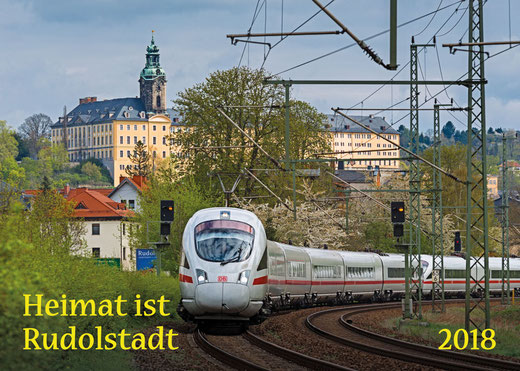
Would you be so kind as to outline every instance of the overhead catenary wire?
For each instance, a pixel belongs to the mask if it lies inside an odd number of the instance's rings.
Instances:
[[[357,43],[353,43],[337,49],[330,52],[301,63],[272,75],[271,77],[282,74],[306,65],[327,57],[355,46],[357,45]],[[405,22],[398,25],[397,28],[401,28],[406,26],[417,21],[432,15],[436,11],[433,11],[420,16]],[[383,35],[390,32],[390,28],[362,39],[364,41],[368,41]],[[437,11],[441,11],[456,5],[464,1],[465,0],[460,0],[456,2],[445,6]]]
[[[415,37],[420,36],[430,25],[435,18],[438,13],[439,10],[443,2],[443,0],[440,0],[439,5],[433,14],[432,17],[423,29],[418,33],[413,36]]]

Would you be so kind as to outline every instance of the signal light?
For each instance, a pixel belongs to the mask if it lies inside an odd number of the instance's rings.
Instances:
[[[391,219],[392,223],[403,223],[405,222],[404,203],[405,202],[392,202],[391,205]]]
[[[454,245],[454,251],[457,252],[461,252],[461,243],[460,232],[455,232]]]
[[[161,222],[173,222],[174,220],[174,201],[172,200],[161,200],[160,203],[160,218]]]

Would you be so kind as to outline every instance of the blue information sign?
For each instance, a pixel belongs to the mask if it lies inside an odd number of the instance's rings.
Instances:
[[[154,264],[157,257],[156,258],[156,253],[155,249],[137,249],[136,252],[136,266],[137,270],[145,270],[149,269],[154,268]]]

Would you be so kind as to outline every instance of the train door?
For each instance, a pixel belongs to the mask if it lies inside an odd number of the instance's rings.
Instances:
[[[286,260],[284,251],[279,245],[279,244],[271,241],[267,241],[268,261],[268,294],[272,297],[276,297],[285,294],[286,276]]]

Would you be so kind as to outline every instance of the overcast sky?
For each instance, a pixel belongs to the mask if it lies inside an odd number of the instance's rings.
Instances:
[[[318,9],[311,0],[175,0],[146,1],[135,0],[0,0],[0,44],[3,51],[0,61],[0,118],[16,129],[30,114],[43,112],[55,120],[62,114],[64,104],[70,110],[77,106],[79,97],[96,96],[100,99],[137,96],[139,92],[138,78],[144,63],[144,55],[153,29],[168,81],[168,100],[174,100],[177,93],[202,81],[212,71],[230,68],[239,64],[257,68],[263,65],[271,73],[275,74],[353,43],[349,35],[303,36],[289,37],[272,48],[264,63],[265,46],[251,44],[244,50],[244,44],[232,45],[225,34],[248,32],[257,3],[259,10],[251,32],[268,32],[291,31],[311,17]],[[461,52],[451,55],[441,43],[467,41],[467,1],[447,0],[399,0],[398,24],[403,23],[439,9],[435,16],[429,15],[398,30],[398,63],[403,67],[409,60],[409,45],[412,35],[416,35],[416,43],[426,43],[437,33],[437,49],[430,48],[420,56],[421,68],[427,79],[439,79],[441,69],[445,80],[455,80],[467,71],[467,53]],[[520,46],[486,61],[486,76],[489,81],[486,90],[488,126],[520,129]],[[387,107],[406,98],[409,93],[407,87],[386,87],[367,99],[378,86],[322,86],[296,86],[292,91],[293,97],[308,101],[324,113],[330,113],[330,107],[350,107],[363,102],[363,108]],[[356,45],[316,61],[280,74],[284,79],[391,79],[395,74],[372,62]],[[389,0],[336,0],[328,7],[350,30],[363,39],[389,28]],[[511,39],[520,40],[520,0],[511,0],[511,13],[508,0],[492,0],[485,5],[485,41],[510,40],[509,16],[511,18]],[[305,24],[299,31],[331,31],[340,28],[321,12]],[[467,90],[461,87],[453,87],[438,96],[443,104],[453,97],[460,106],[466,106]],[[389,58],[388,33],[366,42],[387,62]],[[443,113],[442,121],[452,120],[458,129],[463,129],[466,122],[463,113]],[[407,112],[380,113],[397,126],[401,124],[409,125],[409,119],[398,120]],[[430,128],[432,112],[421,112],[421,131]],[[421,91],[421,102],[443,88],[433,86],[429,92]],[[409,79],[409,69],[407,65],[396,79]],[[486,49],[491,55],[502,50],[505,46],[493,46]],[[274,44],[281,38],[270,38],[269,43]],[[409,107],[407,100],[400,107]],[[330,0],[320,0],[324,5]]]

